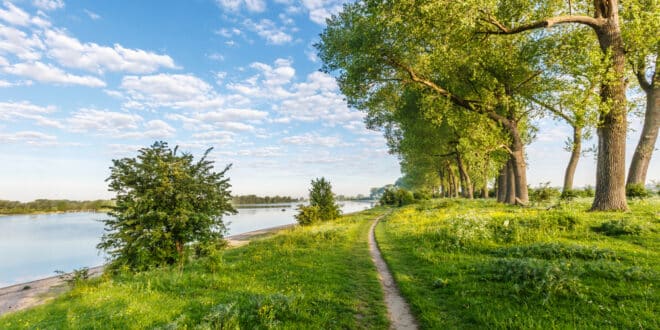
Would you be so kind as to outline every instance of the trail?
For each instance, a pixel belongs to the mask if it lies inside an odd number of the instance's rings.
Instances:
[[[407,303],[401,295],[391,274],[382,256],[377,244],[374,231],[376,226],[383,216],[374,220],[370,229],[369,236],[369,248],[372,259],[377,269],[381,286],[384,292],[384,297],[390,321],[390,328],[398,330],[403,329],[419,329]]]

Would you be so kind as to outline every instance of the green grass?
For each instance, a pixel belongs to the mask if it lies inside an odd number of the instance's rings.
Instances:
[[[275,328],[322,329],[387,328],[388,322],[376,273],[368,252],[367,235],[371,221],[384,212],[383,208],[346,216],[339,220],[308,227],[286,230],[267,238],[259,239],[243,247],[225,250],[211,257],[190,262],[181,274],[175,269],[162,269],[131,275],[118,275],[86,282],[46,305],[0,317],[0,329],[142,329],[147,328],[170,329],[258,329]]]
[[[550,210],[504,206],[490,201],[462,201],[454,200],[432,201],[399,209],[377,226],[376,235],[383,254],[422,328],[448,329],[452,328],[597,329],[619,328],[660,329],[660,200],[656,199],[630,202],[630,211],[625,213],[588,212],[589,201],[579,200]]]

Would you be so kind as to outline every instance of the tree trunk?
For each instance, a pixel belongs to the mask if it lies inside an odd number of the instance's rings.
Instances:
[[[463,163],[459,153],[456,153],[456,160],[459,173],[461,178],[462,192],[463,197],[470,199],[473,199],[473,190],[471,181],[469,175],[466,170]]]
[[[497,202],[503,203],[506,201],[507,189],[506,187],[507,185],[508,161],[507,164],[502,167],[498,176],[497,181]]]
[[[605,24],[595,30],[596,31],[601,49],[606,59],[611,59],[609,65],[609,71],[601,86],[600,93],[601,99],[600,124],[597,130],[599,139],[598,144],[598,154],[596,174],[596,187],[595,196],[591,210],[627,210],[627,204],[625,190],[625,156],[627,124],[626,120],[625,73],[625,57],[619,22],[617,0],[596,0],[594,5],[609,9],[605,16],[607,20]]]
[[[455,192],[456,187],[455,178],[452,168],[451,170],[451,167],[448,168],[449,180],[449,197],[451,198],[455,197],[456,191]]]
[[[524,157],[524,146],[520,137],[520,135],[517,129],[517,124],[513,123],[512,122],[510,130],[513,140],[511,148],[512,154],[511,158],[513,171],[515,178],[515,197],[513,203],[514,204],[518,203],[527,204],[529,200],[528,195],[528,190],[526,176],[526,165]]]
[[[574,126],[573,129],[573,139],[571,156],[567,167],[565,173],[563,189],[564,192],[568,191],[573,189],[573,185],[575,170],[576,170],[581,153],[582,133],[583,128]]]
[[[656,87],[657,83],[653,81],[648,89],[645,89],[647,102],[644,123],[638,144],[632,159],[627,180],[627,184],[645,184],[648,168],[655,146],[660,125],[660,87]],[[656,66],[655,71],[659,70]]]
[[[513,157],[511,157],[507,163],[506,191],[505,203],[510,204],[515,204],[516,200],[516,181],[514,171]]]

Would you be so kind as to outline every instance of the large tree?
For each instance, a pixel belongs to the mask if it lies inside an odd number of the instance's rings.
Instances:
[[[479,38],[475,36],[476,27],[471,14],[479,9],[479,1],[379,1],[375,0],[347,5],[341,13],[331,19],[317,46],[326,71],[339,72],[338,82],[350,105],[370,112],[383,96],[412,84],[425,89],[425,98],[436,103],[435,111],[444,112],[450,109],[481,116],[494,122],[506,131],[510,140],[507,148],[510,153],[515,199],[524,205],[528,200],[525,155],[524,150],[528,113],[534,110],[525,94],[535,94],[542,85],[539,79],[538,62],[544,42],[528,43],[521,42],[524,37],[511,39]]]
[[[598,136],[598,155],[596,175],[596,190],[592,210],[627,210],[627,203],[625,193],[625,158],[627,119],[626,94],[626,56],[622,34],[618,0],[593,0],[591,4],[577,0],[574,7],[570,0],[564,9],[565,15],[551,16],[562,9],[555,6],[560,2],[530,0],[525,2],[514,2],[498,1],[495,7],[484,8],[485,15],[483,19],[492,25],[494,29],[485,32],[492,34],[517,35],[524,32],[550,28],[562,24],[579,24],[590,28],[596,35],[602,55],[600,59],[607,69],[601,79],[600,94],[601,102],[599,124],[597,128]],[[535,38],[530,38],[530,42],[536,42],[544,36],[540,34]],[[518,23],[511,27],[503,23],[510,22]],[[585,14],[572,14],[574,9]],[[511,12],[516,12],[518,17],[511,17]],[[529,16],[541,18],[529,20]]]
[[[106,233],[98,247],[107,251],[113,267],[126,267],[133,270],[141,270],[156,266],[183,263],[185,244],[193,242],[206,243],[221,239],[226,230],[221,217],[235,212],[230,202],[229,179],[224,177],[230,166],[226,166],[222,171],[215,173],[213,163],[206,158],[211,148],[198,161],[194,161],[192,154],[177,152],[177,148],[169,149],[167,142],[156,142],[151,147],[140,149],[137,157],[114,160],[109,180],[109,190],[116,193],[116,205],[109,214],[111,218],[104,220]]]

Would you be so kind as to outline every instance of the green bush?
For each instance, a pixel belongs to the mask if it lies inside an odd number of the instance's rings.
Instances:
[[[612,236],[631,235],[636,236],[641,234],[643,230],[642,226],[636,224],[632,224],[628,219],[621,220],[611,220],[603,223],[599,226],[592,229],[597,232],[602,233],[608,236]]]
[[[641,184],[630,184],[626,186],[626,196],[629,198],[635,198],[642,199],[650,197],[651,195],[650,191],[647,190],[644,185],[640,183]]]
[[[545,182],[547,183],[540,184],[538,188],[530,189],[529,198],[531,202],[536,203],[544,203],[549,201],[560,196],[561,192],[556,188],[550,187],[550,182]]]
[[[294,215],[299,225],[308,225],[319,222],[321,221],[320,210],[319,206],[313,206],[311,205],[307,206],[303,205],[298,205],[298,214]]]
[[[431,194],[425,191],[415,191],[413,194],[414,200],[420,201],[423,200],[428,200],[431,198]]]
[[[617,258],[615,251],[607,249],[602,249],[595,247],[589,247],[577,245],[570,245],[559,243],[536,243],[524,246],[514,246],[496,249],[493,254],[500,257],[517,258],[533,258],[550,260],[559,259],[573,259],[575,258],[585,260],[616,260]]]
[[[577,190],[572,189],[568,189],[561,192],[560,199],[570,201],[580,196],[580,192]]]
[[[393,189],[389,189],[385,190],[380,200],[380,205],[386,205],[399,207],[411,204],[415,202],[415,198],[412,192],[406,190],[401,188],[395,188]]]

